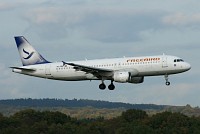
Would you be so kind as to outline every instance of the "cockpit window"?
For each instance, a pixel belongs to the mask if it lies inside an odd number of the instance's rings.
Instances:
[[[184,62],[184,60],[180,59],[174,59],[174,62]]]

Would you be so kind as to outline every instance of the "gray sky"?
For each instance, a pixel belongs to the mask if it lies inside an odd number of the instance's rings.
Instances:
[[[0,63],[0,99],[19,98],[34,98],[89,99],[124,102],[131,103],[147,103],[177,105],[184,105],[189,104],[193,106],[200,106],[200,85],[199,81],[200,71],[199,67],[200,51],[200,0],[170,0],[166,1],[156,0],[69,0],[36,0],[27,2],[27,0],[19,0],[16,2],[12,0],[0,0],[0,52],[1,56]],[[192,69],[186,73],[170,76],[171,85],[169,87],[165,86],[165,81],[163,76],[155,77],[146,77],[143,84],[121,84],[115,83],[116,87],[115,91],[106,90],[102,91],[97,88],[101,81],[66,82],[49,80],[31,77],[13,73],[11,71],[10,66],[21,66],[21,63],[13,36],[21,35],[25,36],[34,47],[37,50],[49,61],[63,61],[102,58],[107,58],[129,56],[159,55],[163,53],[171,55],[179,56],[192,65]],[[111,83],[108,80],[107,84]]]

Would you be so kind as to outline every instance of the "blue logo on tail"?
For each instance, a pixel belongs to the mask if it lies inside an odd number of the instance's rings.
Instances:
[[[35,52],[31,52],[31,54],[25,50],[23,48],[23,52],[28,55],[26,58],[22,57],[27,60],[27,59],[31,58],[34,53]]]

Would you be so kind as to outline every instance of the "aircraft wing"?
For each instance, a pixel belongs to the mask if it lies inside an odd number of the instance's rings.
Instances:
[[[103,77],[101,76],[105,77],[108,77],[113,75],[113,70],[109,69],[99,68],[93,67],[82,65],[77,64],[73,63],[67,63],[63,61],[62,61],[64,66],[66,64],[72,66],[73,66],[75,70],[76,69],[78,71],[83,71],[87,73],[90,73],[96,76],[97,77]]]

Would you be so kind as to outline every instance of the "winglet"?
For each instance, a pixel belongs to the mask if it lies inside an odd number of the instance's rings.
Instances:
[[[63,62],[63,66],[67,64],[66,62],[62,61]]]

